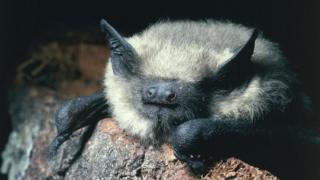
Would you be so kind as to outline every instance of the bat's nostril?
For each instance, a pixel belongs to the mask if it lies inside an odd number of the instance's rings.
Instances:
[[[149,88],[148,87],[148,91],[147,89],[146,94],[148,98],[152,98],[155,97],[156,91],[157,90],[153,87]]]
[[[166,97],[166,101],[169,103],[174,103],[176,100],[176,94],[174,92],[170,91],[168,91]]]

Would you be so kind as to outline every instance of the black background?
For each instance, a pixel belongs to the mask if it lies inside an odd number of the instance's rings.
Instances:
[[[0,6],[0,78],[1,82],[0,87],[0,129],[1,133],[0,140],[1,144],[0,149],[1,151],[6,140],[11,127],[7,110],[7,100],[8,88],[12,83],[16,65],[25,59],[31,44],[41,41],[47,41],[55,39],[55,36],[47,36],[54,32],[63,32],[67,30],[78,29],[88,27],[98,28],[98,23],[101,18],[105,18],[121,33],[128,35],[141,31],[147,26],[160,19],[204,19],[208,18],[219,19],[228,19],[235,22],[257,27],[262,30],[267,38],[279,43],[282,49],[302,81],[303,89],[311,96],[317,110],[319,110],[320,98],[320,82],[319,84],[320,70],[319,54],[320,48],[320,4],[316,0],[310,1],[286,0],[266,0],[260,1],[254,0],[238,1],[240,0],[206,1],[141,1],[137,2],[133,1],[100,1],[93,0],[89,1],[71,0],[61,1],[29,0],[20,1],[16,0],[2,0]]]

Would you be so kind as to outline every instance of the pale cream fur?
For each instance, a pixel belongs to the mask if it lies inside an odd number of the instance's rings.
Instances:
[[[175,79],[188,82],[194,82],[199,81],[209,73],[217,70],[221,64],[230,58],[233,54],[233,50],[241,46],[248,40],[251,30],[242,26],[227,22],[217,22],[213,21],[203,22],[181,21],[183,22],[162,22],[150,27],[142,33],[133,36],[127,39],[129,43],[133,46],[137,53],[140,64],[140,70],[146,76],[150,76]],[[284,82],[289,82],[291,77],[290,71],[287,70],[286,62],[277,46],[273,43],[264,39],[260,36],[256,41],[254,53],[252,61],[261,65],[264,69],[265,73],[256,75],[249,83],[246,89],[242,90],[235,89],[233,92],[226,96],[214,97],[215,101],[210,103],[212,113],[212,117],[235,119],[239,118],[252,121],[256,119],[269,111],[269,107],[274,103],[278,103],[274,97],[284,97],[283,103],[289,102],[291,98],[286,95],[289,85]],[[113,117],[118,121],[120,126],[130,134],[141,137],[142,139],[153,138],[152,123],[139,114],[132,103],[131,98],[130,87],[126,81],[118,77],[113,74],[111,65],[109,62],[105,76],[105,90],[107,98],[112,107],[113,113]],[[194,34],[188,33],[194,31]]]

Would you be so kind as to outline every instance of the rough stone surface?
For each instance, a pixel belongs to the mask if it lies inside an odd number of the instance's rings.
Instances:
[[[237,159],[233,158],[218,162],[206,175],[198,176],[193,175],[186,166],[175,158],[170,146],[164,145],[159,148],[147,147],[142,146],[138,139],[126,135],[117,125],[112,119],[103,119],[98,124],[89,140],[85,144],[83,151],[79,157],[73,163],[66,173],[61,175],[59,172],[66,164],[70,163],[69,155],[73,153],[74,147],[79,146],[82,142],[81,138],[85,128],[78,130],[67,142],[62,145],[56,158],[52,161],[48,162],[45,157],[45,153],[47,145],[54,136],[56,132],[53,122],[53,115],[59,103],[63,100],[62,96],[53,91],[43,88],[39,88],[32,87],[17,90],[11,105],[11,114],[13,118],[14,129],[10,136],[9,141],[5,150],[2,154],[3,161],[1,172],[8,174],[9,179],[278,179],[268,172],[251,166]]]

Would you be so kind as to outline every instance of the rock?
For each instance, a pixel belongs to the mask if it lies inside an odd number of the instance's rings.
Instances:
[[[218,162],[206,175],[198,176],[193,175],[186,166],[175,158],[170,145],[164,145],[159,148],[149,147],[144,147],[136,138],[126,135],[124,131],[118,128],[116,123],[111,119],[103,119],[97,125],[88,141],[83,142],[83,139],[84,128],[76,131],[70,139],[62,145],[56,157],[53,161],[47,161],[45,157],[46,148],[56,133],[55,127],[53,121],[53,115],[59,104],[65,99],[63,94],[44,88],[32,87],[17,90],[14,94],[14,98],[11,102],[10,112],[12,117],[14,128],[10,136],[8,144],[2,154],[3,163],[1,167],[1,172],[7,174],[9,179],[115,179],[278,179],[268,172],[249,165],[235,158],[231,158]],[[74,147],[80,146],[83,143],[85,145],[82,152],[76,160],[72,162],[68,156],[73,153]],[[65,165],[72,163],[70,169]],[[61,173],[64,169],[67,173]]]

